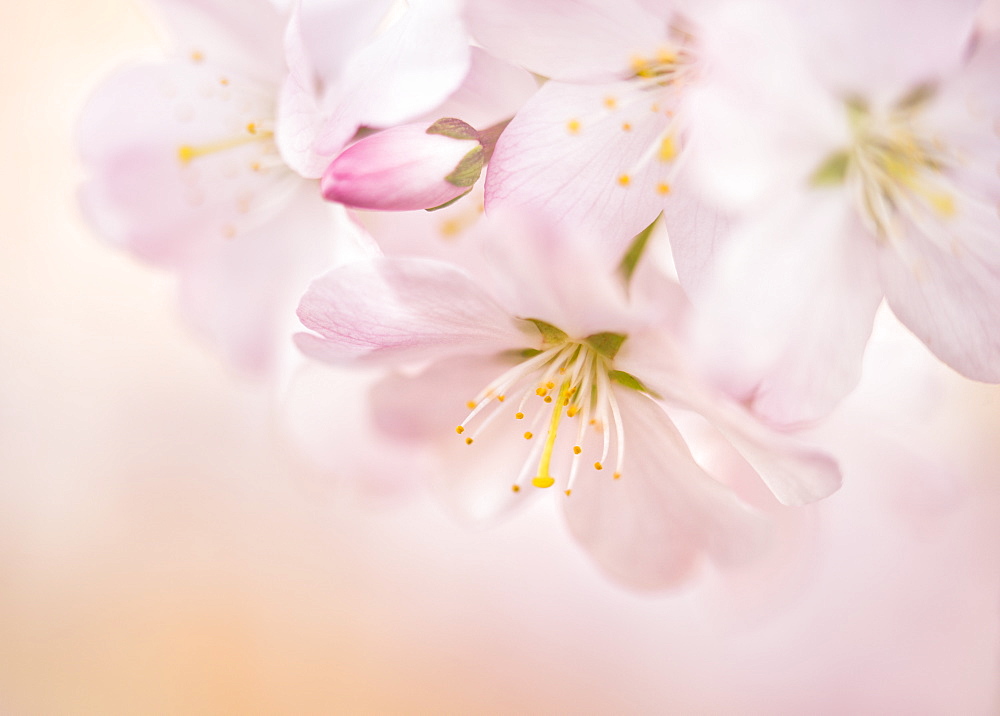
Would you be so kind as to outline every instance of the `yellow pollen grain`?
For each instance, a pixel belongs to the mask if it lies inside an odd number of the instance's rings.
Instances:
[[[533,438],[533,433],[531,432],[525,432],[523,435],[524,439],[529,440]]]
[[[606,108],[611,109],[615,109],[617,106],[617,102],[616,98],[609,96],[604,99],[603,103]]]
[[[630,123],[626,122],[622,124],[622,130],[627,132],[632,130],[632,126]]]
[[[624,174],[618,177],[617,182],[620,186],[626,187],[630,184],[631,180],[630,176],[628,174]]]
[[[597,470],[602,470],[603,466],[601,462],[595,462],[594,465],[594,469]]]
[[[471,400],[466,403],[466,407],[470,410],[475,408],[477,404],[475,401],[471,401]]]
[[[465,440],[465,441],[467,445],[471,445],[474,441],[473,442],[473,438],[469,437],[468,436]]]
[[[581,124],[578,120],[574,119],[567,122],[566,127],[567,131],[572,134],[578,134],[581,129]]]
[[[673,136],[669,135],[662,140],[658,152],[658,160],[665,162],[672,161],[676,156],[677,152]]]
[[[456,431],[458,435],[464,433],[465,429],[463,426],[460,425],[456,427]]]
[[[656,188],[657,193],[664,196],[670,193],[671,189],[670,185],[666,183],[659,183]]]
[[[579,454],[582,452],[582,448],[579,446],[574,446],[573,449],[574,454]]]
[[[520,491],[520,486],[515,484],[515,485],[512,486],[512,491],[516,493]]]
[[[525,417],[524,416],[523,412],[519,412],[515,414],[515,418],[519,420],[523,419]]]

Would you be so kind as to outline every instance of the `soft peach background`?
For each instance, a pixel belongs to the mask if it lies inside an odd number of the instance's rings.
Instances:
[[[541,503],[503,526],[477,532],[456,527],[427,500],[373,507],[299,462],[272,434],[268,391],[230,373],[175,318],[171,280],[102,245],[79,221],[72,196],[80,173],[73,157],[72,125],[79,106],[101,74],[128,58],[156,55],[154,29],[130,0],[42,0],[0,5],[0,158],[0,554],[0,714],[596,713],[793,713],[809,703],[814,713],[837,713],[842,702],[854,712],[987,713],[995,711],[998,633],[996,571],[975,554],[995,555],[999,392],[959,383],[966,402],[950,427],[978,451],[969,507],[927,527],[881,518],[879,501],[856,521],[860,548],[816,570],[823,590],[839,592],[838,606],[791,607],[780,619],[718,619],[696,592],[654,597],[627,594],[601,580],[567,538],[551,505]],[[834,506],[823,519],[850,527],[852,518]]]

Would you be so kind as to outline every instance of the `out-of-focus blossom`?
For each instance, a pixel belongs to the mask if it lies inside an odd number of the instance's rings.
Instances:
[[[85,214],[103,237],[147,261],[174,270],[179,276],[182,307],[189,321],[232,362],[251,371],[267,371],[284,353],[295,301],[309,279],[329,265],[335,240],[346,243],[355,235],[342,210],[319,201],[314,183],[302,179],[285,165],[276,149],[274,135],[275,103],[284,68],[281,40],[284,19],[271,4],[260,0],[236,3],[223,0],[162,0],[156,4],[176,35],[174,50],[166,61],[125,67],[108,78],[92,96],[79,121],[76,141],[88,176],[79,193]]]
[[[281,91],[277,140],[284,160],[303,176],[319,178],[360,127],[389,127],[413,120],[441,104],[460,84],[470,67],[470,49],[457,0],[414,0],[404,5],[387,0],[303,0],[294,10],[287,29],[286,50],[289,73]]]
[[[669,226],[686,218],[679,215],[694,199],[678,181],[689,132],[697,130],[687,120],[685,109],[687,89],[698,77],[702,60],[693,18],[677,13],[676,2],[649,6],[633,1],[519,0],[515,2],[469,2],[470,29],[479,41],[496,53],[550,79],[516,116],[500,139],[487,180],[487,210],[507,206],[530,206],[543,209],[557,218],[596,227],[602,239],[618,252],[663,210]]]
[[[671,238],[679,247],[678,271],[703,311],[702,333],[711,353],[723,356],[719,371],[731,377],[730,389],[775,421],[790,422],[820,418],[857,383],[862,353],[883,294],[896,315],[941,359],[970,378],[1000,381],[1000,192],[998,119],[1000,115],[1000,43],[986,35],[968,45],[975,14],[974,2],[885,2],[828,4],[816,13],[789,2],[782,5],[731,3],[720,11],[703,38],[714,63],[691,108],[703,140],[693,144],[693,167],[707,198],[740,217],[730,237],[705,261],[705,251],[691,245],[699,237],[681,233]],[[685,262],[684,256],[701,256],[699,266]],[[741,377],[732,367],[739,362],[747,369]]]
[[[769,431],[693,376],[671,337],[671,327],[682,318],[685,304],[676,288],[661,276],[638,273],[629,299],[617,266],[603,261],[592,237],[561,232],[545,222],[523,222],[505,214],[485,225],[495,234],[485,244],[495,275],[473,276],[453,265],[421,258],[383,258],[341,266],[313,284],[298,310],[303,323],[317,334],[299,334],[297,343],[306,354],[329,362],[422,367],[415,375],[391,375],[373,393],[380,427],[396,439],[432,445],[441,458],[432,469],[452,505],[469,518],[486,518],[528,498],[532,488],[559,487],[567,496],[564,505],[571,530],[609,574],[636,587],[662,587],[686,578],[703,551],[724,562],[744,556],[755,543],[754,513],[696,463],[664,408],[669,405],[698,412],[714,424],[754,467],[781,501],[798,504],[824,497],[839,486],[839,471],[830,459],[787,436]]]

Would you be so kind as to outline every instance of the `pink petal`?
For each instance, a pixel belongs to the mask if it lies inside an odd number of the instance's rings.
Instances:
[[[730,238],[725,251],[717,260],[704,291],[692,298],[699,315],[693,325],[701,361],[710,376],[734,396],[751,404],[754,412],[777,424],[788,425],[815,420],[825,416],[860,379],[861,359],[881,296],[872,242],[857,225],[852,208],[838,190],[826,190],[831,193],[812,192],[815,196],[789,194],[785,204],[744,222]]]
[[[238,2],[223,0],[150,0],[152,4],[169,26],[176,49],[175,56],[181,59],[193,59],[231,73],[235,73],[271,84],[280,81],[283,67],[282,37],[283,15],[269,0],[242,0]]]
[[[268,372],[288,362],[295,353],[290,338],[296,328],[295,307],[310,280],[332,264],[334,252],[329,238],[339,244],[351,229],[342,209],[323,204],[310,189],[302,187],[285,210],[267,223],[232,240],[208,243],[179,267],[181,308],[188,322],[232,364],[254,373]]]
[[[356,262],[337,268],[314,282],[300,303],[298,313],[303,325],[319,334],[296,334],[297,345],[308,355],[331,363],[361,358],[399,363],[432,359],[461,353],[482,354],[526,347],[527,339],[507,312],[482,290],[473,277],[447,264],[427,259],[387,258]]]
[[[108,239],[153,262],[173,264],[200,244],[220,241],[256,228],[279,212],[300,183],[277,161],[273,143],[265,132],[250,133],[249,125],[271,120],[273,98],[252,81],[234,74],[220,77],[220,70],[203,63],[177,63],[128,67],[110,76],[88,101],[77,127],[77,143],[88,177],[80,191],[85,213]],[[181,153],[184,146],[208,149],[205,154],[185,161]]]
[[[560,80],[607,81],[621,77],[635,57],[653,55],[666,36],[666,11],[651,12],[630,0],[618,0],[613,4],[597,0],[469,0],[466,13],[472,35],[488,50],[506,60],[543,76]]]
[[[958,204],[959,215],[952,225],[942,226],[942,235],[950,237],[951,243],[943,246],[914,231],[907,235],[898,249],[883,247],[879,255],[879,268],[887,300],[897,317],[921,339],[936,356],[967,377],[990,382],[1000,382],[1000,255],[996,240],[1000,233],[1000,219],[994,206]]]
[[[500,137],[486,180],[487,209],[526,206],[544,210],[556,220],[589,227],[617,248],[618,255],[623,254],[632,238],[655,218],[665,204],[661,186],[670,165],[655,158],[655,150],[669,120],[663,113],[653,113],[645,93],[637,93],[630,83],[575,85],[549,81],[529,100]],[[614,99],[614,109],[605,106]]]
[[[752,508],[741,502],[730,490],[711,478],[695,463],[685,443],[663,410],[650,399],[631,390],[617,391],[628,442],[626,460],[620,480],[602,472],[581,476],[564,504],[568,524],[574,536],[609,575],[632,588],[657,589],[675,586],[690,575],[705,555],[725,564],[750,558],[761,546],[765,526]]]

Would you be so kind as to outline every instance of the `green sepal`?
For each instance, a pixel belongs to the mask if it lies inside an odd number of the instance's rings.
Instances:
[[[456,202],[470,193],[472,190],[471,188],[465,192],[442,204],[437,206],[424,209],[426,211],[436,211],[450,206]]]
[[[617,370],[613,370],[608,373],[609,378],[623,386],[640,392],[655,396],[655,394],[649,389],[637,378],[631,374],[624,371]]]
[[[510,360],[514,362],[519,362],[523,360],[531,358],[543,352],[542,350],[533,348],[526,348],[524,349],[512,349],[503,351],[500,357],[505,360]]]
[[[640,260],[643,255],[650,237],[656,224],[660,217],[659,214],[647,227],[634,237],[628,249],[624,255],[618,268],[626,283],[629,283]]]
[[[829,186],[833,186],[841,184],[845,181],[850,161],[850,157],[847,151],[841,151],[833,154],[814,172],[810,178],[810,183],[814,186],[820,187]]]
[[[433,123],[426,131],[426,133],[442,135],[451,138],[465,140],[471,139],[479,141],[479,134],[472,126],[461,120],[456,118],[442,118]]]
[[[567,342],[569,338],[568,334],[548,323],[538,319],[528,318],[523,320],[533,323],[541,335],[545,345],[553,345]]]
[[[469,151],[460,161],[453,171],[445,177],[446,181],[458,187],[472,187],[480,177],[484,164],[484,151],[482,145],[477,145]]]
[[[603,332],[588,336],[583,340],[587,343],[600,354],[609,360],[614,359],[627,337],[627,335],[609,332]]]

